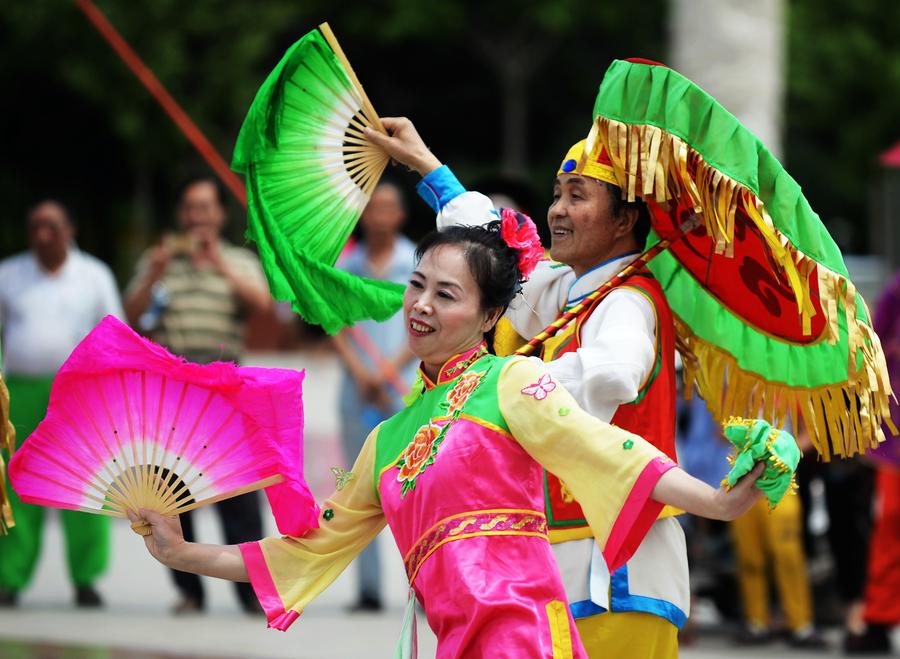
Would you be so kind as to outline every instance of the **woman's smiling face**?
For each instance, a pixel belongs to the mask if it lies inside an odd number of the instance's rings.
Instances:
[[[422,360],[427,376],[435,377],[445,362],[453,356],[476,346],[498,318],[500,309],[485,313],[481,305],[481,291],[471,272],[465,257],[465,248],[460,245],[440,245],[429,250],[423,255],[410,279],[404,295],[403,309],[410,349]]]

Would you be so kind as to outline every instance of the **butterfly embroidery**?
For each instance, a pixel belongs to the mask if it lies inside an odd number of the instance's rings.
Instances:
[[[336,480],[335,489],[339,491],[343,490],[346,486],[353,478],[354,474],[339,467],[331,467],[330,469]]]
[[[557,385],[552,379],[549,374],[544,374],[537,382],[522,389],[521,393],[525,395],[534,397],[538,401],[545,399],[549,393],[555,389]]]

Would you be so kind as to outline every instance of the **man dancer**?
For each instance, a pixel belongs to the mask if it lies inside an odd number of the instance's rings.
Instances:
[[[582,314],[543,346],[543,355],[551,372],[591,414],[645,437],[674,459],[675,402],[674,323],[660,285],[647,270],[643,268],[584,310]],[[669,511],[664,511],[626,566],[610,575],[586,527],[580,509],[561,482],[547,473],[546,488],[551,538],[582,639],[591,657],[667,659],[678,655],[677,634],[689,612],[688,566],[683,532]],[[649,214],[644,202],[624,203],[609,161],[603,153],[598,160],[583,162],[584,142],[579,142],[566,154],[554,183],[554,199],[548,211],[552,256],[559,263],[545,262],[539,265],[506,315],[519,335],[532,337],[639,256],[649,231]],[[429,152],[408,119],[385,119],[390,135],[366,134],[397,160],[421,173],[420,194],[437,213],[438,226],[486,222],[497,218],[486,196],[466,191],[447,168]]]

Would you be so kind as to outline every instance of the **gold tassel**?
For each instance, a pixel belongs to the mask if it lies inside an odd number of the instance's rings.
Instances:
[[[790,419],[795,425],[802,421],[808,430],[814,446],[824,461],[830,461],[832,456],[850,457],[875,447],[885,438],[880,424],[889,420],[889,409],[886,402],[889,390],[871,388],[862,376],[855,384],[847,382],[815,388],[793,387],[768,381],[757,374],[740,368],[735,358],[724,350],[699,338],[676,316],[677,343],[685,364],[684,377],[686,392],[696,386],[715,419],[721,422],[730,416],[753,417],[759,416],[779,427]]]
[[[0,378],[0,450],[6,450],[10,457],[15,449],[15,431],[10,421],[9,410],[9,394],[1,375]],[[15,525],[10,502],[6,487],[6,468],[2,453],[0,453],[0,535],[5,535],[11,527]]]
[[[654,194],[654,185],[659,183],[659,164],[660,150],[662,139],[662,131],[655,127],[647,126],[647,141],[650,145],[647,149],[647,156],[644,162],[646,168],[642,171],[643,183],[643,188],[642,192],[644,198],[651,198]],[[656,197],[658,201],[659,196],[657,192]]]
[[[608,153],[625,199],[634,201],[637,189],[647,198],[654,196],[658,204],[684,195],[695,211],[702,214],[707,233],[713,241],[717,253],[732,256],[735,216],[740,204],[766,240],[771,252],[781,266],[795,295],[804,329],[808,330],[814,309],[810,296],[808,283],[800,275],[800,267],[808,259],[797,251],[783,235],[778,232],[760,200],[747,188],[710,165],[681,139],[657,127],[632,125],[598,117],[589,134],[590,157],[597,157],[602,146]]]
[[[627,193],[627,201],[632,202],[636,200],[636,186],[638,177],[640,144],[640,127],[635,125],[629,125],[629,134],[628,173],[627,180],[628,184]]]

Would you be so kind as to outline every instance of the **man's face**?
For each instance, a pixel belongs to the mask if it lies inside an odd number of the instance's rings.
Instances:
[[[74,236],[73,227],[64,209],[57,203],[49,201],[40,204],[34,208],[29,216],[27,224],[29,247],[35,254],[41,264],[48,268],[57,268],[65,259],[68,248]]]
[[[225,222],[225,210],[219,200],[216,186],[210,181],[199,181],[188,186],[183,192],[177,208],[177,217],[178,223],[182,230],[189,233],[219,234]]]
[[[612,213],[613,192],[601,181],[572,174],[562,174],[554,181],[553,200],[549,208],[547,217],[551,235],[551,255],[554,260],[567,264],[579,275],[610,258],[618,242],[631,228],[623,229],[621,218],[616,218]]]
[[[377,187],[371,197],[360,218],[360,223],[367,235],[378,234],[396,234],[404,222],[406,214],[401,201],[399,191],[391,184],[384,184]]]

